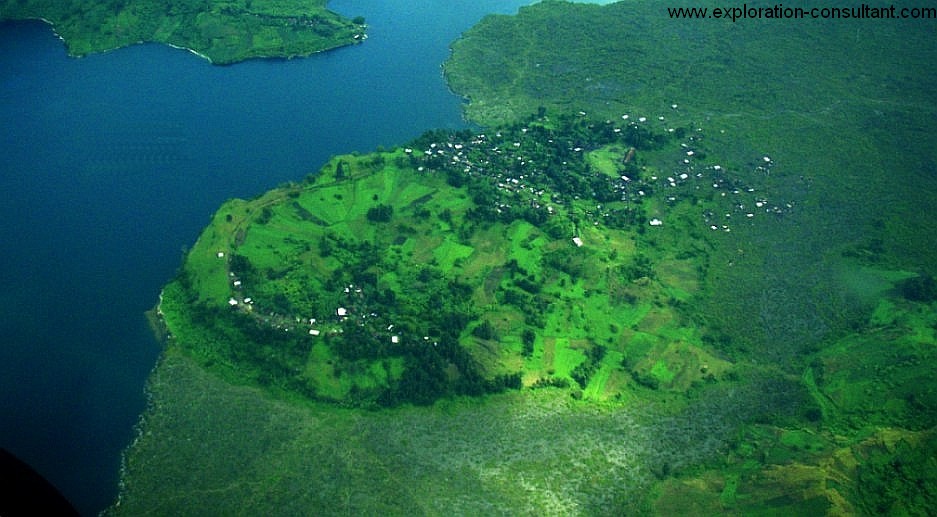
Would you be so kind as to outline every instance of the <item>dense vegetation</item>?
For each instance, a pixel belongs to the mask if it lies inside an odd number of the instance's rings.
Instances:
[[[711,256],[733,233],[755,230],[796,215],[796,200],[777,200],[761,180],[773,165],[762,157],[754,172],[716,163],[700,128],[672,128],[660,121],[594,120],[585,115],[542,115],[483,133],[431,131],[401,149],[368,155],[339,157],[301,184],[287,185],[249,202],[233,201],[224,206],[193,249],[178,280],[165,289],[161,309],[178,349],[231,381],[263,386],[291,399],[320,400],[358,406],[396,406],[402,403],[430,404],[441,397],[557,387],[580,400],[653,404],[672,423],[695,421],[677,436],[684,441],[704,431],[711,443],[694,445],[694,453],[674,457],[671,443],[654,446],[648,474],[664,480],[658,511],[669,512],[674,500],[706,501],[693,482],[672,476],[729,450],[725,472],[703,471],[721,484],[711,507],[753,510],[805,483],[808,492],[783,504],[801,511],[903,504],[890,495],[871,501],[861,487],[884,482],[900,493],[919,480],[889,477],[863,466],[867,454],[885,459],[930,444],[937,399],[915,388],[930,374],[932,349],[918,347],[932,339],[937,321],[925,308],[929,277],[863,265],[849,273],[891,291],[873,310],[845,314],[859,330],[805,358],[756,367],[739,338],[701,318],[694,308],[710,278]],[[819,489],[828,475],[848,482],[840,488]],[[825,471],[823,465],[833,457],[858,458]],[[853,376],[874,363],[876,371],[864,382]],[[867,404],[880,397],[894,402],[875,411]],[[914,476],[929,476],[928,463],[918,463]],[[888,338],[893,350],[883,353],[874,344]]]
[[[2,0],[0,4],[0,20],[41,18],[50,22],[58,35],[64,39],[70,54],[78,56],[121,47],[141,42],[160,42],[191,49],[218,64],[230,63],[256,57],[295,57],[362,41],[365,37],[364,19],[347,20],[326,9],[326,0],[303,1],[291,0],[119,0]]]
[[[593,399],[620,398],[629,375],[653,387],[680,387],[721,374],[721,362],[712,357],[707,371],[692,373],[695,362],[707,360],[701,347],[706,327],[693,328],[679,309],[705,277],[707,233],[725,233],[731,228],[713,215],[757,206],[757,217],[781,217],[790,205],[768,203],[763,190],[742,182],[739,172],[705,162],[701,136],[683,128],[651,129],[646,121],[595,121],[584,115],[542,116],[485,133],[431,131],[399,150],[360,157],[341,156],[301,184],[286,186],[250,202],[234,201],[225,206],[192,252],[176,283],[164,292],[161,310],[181,346],[197,353],[206,365],[231,365],[245,379],[312,398],[358,405],[394,405],[404,402],[428,403],[448,394],[476,395],[527,386],[573,385]],[[664,345],[668,333],[678,333],[693,357],[668,366],[686,371],[678,377],[661,362],[648,366],[641,356],[650,347]],[[676,231],[671,225],[687,230],[685,244],[653,264],[641,249]],[[665,313],[670,324],[643,323]]]
[[[931,153],[937,138],[930,128],[937,103],[924,71],[937,55],[931,35],[919,26],[878,24],[678,23],[660,18],[659,3],[624,2],[603,7],[545,2],[511,17],[489,16],[456,45],[446,76],[471,101],[466,112],[489,127],[475,131],[432,131],[394,151],[334,158],[318,175],[250,200],[225,203],[188,255],[179,278],[163,291],[161,311],[174,338],[153,381],[154,404],[139,443],[129,453],[121,509],[131,514],[151,507],[173,514],[201,505],[247,512],[317,508],[323,513],[758,514],[929,514],[935,505],[937,396],[933,386],[937,337],[935,228],[919,214],[937,211]],[[228,452],[205,458],[203,442]]]
[[[454,89],[469,99],[468,115],[491,124],[541,110],[579,109],[607,117],[673,104],[682,113],[725,129],[705,134],[724,159],[749,145],[769,151],[771,169],[763,171],[767,189],[790,196],[795,208],[783,218],[764,221],[754,232],[738,227],[712,252],[704,292],[693,298],[695,316],[715,330],[713,345],[739,364],[754,360],[798,377],[814,399],[794,418],[747,419],[723,464],[659,484],[653,508],[661,514],[784,511],[813,514],[825,511],[925,514],[933,508],[935,407],[932,382],[935,333],[932,278],[937,270],[933,228],[914,214],[933,209],[936,185],[914,141],[935,142],[934,131],[918,130],[937,104],[924,79],[909,76],[937,55],[923,25],[900,22],[874,25],[860,19],[817,25],[791,22],[782,26],[755,19],[744,24],[664,23],[661,4],[622,2],[603,7],[548,2],[522,9],[518,16],[489,16],[457,43],[445,70]],[[903,77],[908,80],[876,82],[871,77]]]

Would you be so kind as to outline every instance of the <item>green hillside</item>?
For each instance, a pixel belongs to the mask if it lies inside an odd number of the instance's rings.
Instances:
[[[128,455],[121,502],[113,511],[134,514],[149,504],[170,513],[194,506],[261,511],[269,507],[316,508],[326,513],[478,512],[493,508],[555,513],[647,510],[643,490],[659,480],[717,458],[744,418],[797,419],[820,409],[797,379],[718,352],[723,336],[700,319],[693,307],[708,280],[713,253],[731,233],[784,216],[791,210],[756,177],[712,157],[701,128],[661,126],[638,120],[599,121],[580,114],[545,116],[482,132],[430,132],[401,148],[381,153],[335,157],[319,174],[249,201],[233,200],[222,207],[189,254],[178,279],[164,289],[159,310],[172,338],[151,387],[157,404],[144,421],[145,433]],[[205,442],[220,454],[202,455]]]
[[[926,215],[937,210],[933,120],[937,106],[930,84],[936,49],[925,21],[738,22],[669,20],[656,2],[622,2],[602,7],[551,1],[522,9],[517,16],[489,16],[457,43],[445,73],[456,91],[468,98],[467,114],[487,126],[471,131],[434,131],[391,151],[333,158],[318,174],[251,199],[226,202],[189,253],[177,279],[165,288],[159,308],[171,339],[151,384],[153,404],[126,459],[119,513],[182,513],[204,507],[231,513],[413,514],[708,515],[928,514],[937,504],[935,352],[937,341],[937,234]]]
[[[59,36],[64,40],[70,54],[76,56],[118,48],[142,42],[159,42],[190,49],[217,64],[225,64],[258,57],[296,57],[362,41],[366,38],[363,19],[348,20],[326,9],[326,0],[300,1],[292,0],[115,0],[107,2],[84,0],[0,0],[0,20],[41,18],[50,22]]]
[[[572,386],[576,395],[598,400],[632,398],[635,384],[678,391],[722,377],[730,364],[707,353],[704,340],[716,340],[707,327],[691,320],[690,303],[706,279],[710,249],[731,227],[723,213],[738,213],[744,226],[789,210],[786,205],[768,201],[763,185],[705,159],[701,135],[683,127],[654,132],[645,121],[597,121],[578,115],[539,118],[484,133],[432,131],[402,149],[369,155],[338,157],[304,183],[279,188],[251,201],[233,201],[223,206],[190,253],[179,279],[164,291],[160,309],[175,342],[207,364],[240,378],[319,400],[348,404],[393,406],[403,402],[428,403],[446,395],[474,395],[533,386]]]

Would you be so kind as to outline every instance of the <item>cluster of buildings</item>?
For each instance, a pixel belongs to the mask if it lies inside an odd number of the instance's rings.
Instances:
[[[662,195],[667,207],[684,200],[725,198],[725,202],[717,199],[715,204],[725,207],[721,212],[706,209],[702,215],[703,223],[712,230],[730,231],[734,221],[749,220],[760,214],[782,215],[795,207],[793,202],[770,202],[760,187],[776,163],[767,155],[758,158],[749,172],[731,172],[719,164],[709,164],[701,157],[700,145],[704,132],[700,127],[686,137],[668,173],[654,173],[634,164],[635,148],[629,145],[621,125],[607,120],[595,125],[596,142],[578,141],[528,125],[512,130],[503,129],[490,137],[481,133],[461,142],[450,135],[449,141],[430,142],[424,150],[404,149],[421,171],[451,171],[470,176],[488,176],[500,195],[493,207],[496,213],[505,214],[515,208],[542,210],[549,217],[573,199],[587,199],[597,193],[585,191],[566,192],[553,188],[547,199],[545,185],[555,186],[557,176],[580,174],[593,176],[613,194],[613,199],[585,210],[584,214],[592,225],[608,224],[616,211],[631,210],[655,195]],[[597,148],[608,144],[605,138],[609,128],[626,150],[622,158],[622,173],[616,179],[590,169],[586,154],[589,148]],[[667,214],[662,211],[645,216],[624,218],[628,220],[640,220],[652,227],[663,227]],[[625,114],[621,116],[626,128],[648,127],[651,123],[646,117],[635,117]],[[665,123],[665,117],[658,116],[663,132],[672,135],[680,133]],[[624,207],[614,201],[625,202]]]

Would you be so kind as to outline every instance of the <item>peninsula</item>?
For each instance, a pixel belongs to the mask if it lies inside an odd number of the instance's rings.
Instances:
[[[157,42],[188,49],[216,64],[227,64],[252,58],[289,58],[303,56],[329,49],[362,42],[366,37],[364,20],[361,16],[349,21],[326,8],[326,0],[175,0],[167,2],[156,0],[117,0],[111,3],[92,0],[2,0],[0,4],[0,20],[42,19],[50,23],[73,57],[105,51],[143,42]]]
[[[746,204],[765,203],[758,216],[782,214],[786,207],[767,200],[760,186],[742,183],[727,170],[698,160],[682,164],[689,148],[703,155],[697,137],[684,128],[657,132],[640,120],[596,121],[584,115],[539,117],[482,133],[433,131],[397,150],[360,157],[339,156],[306,182],[277,189],[254,200],[227,203],[193,248],[178,280],[164,290],[160,309],[177,346],[235,378],[319,400],[358,406],[426,404],[448,395],[476,395],[526,387],[567,386],[578,399],[613,400],[633,397],[632,383],[683,392],[695,384],[721,377],[728,364],[704,351],[709,329],[691,324],[680,307],[705,279],[709,235],[731,230],[724,220],[708,220],[704,213],[738,212],[719,195],[727,189]],[[668,160],[682,165],[679,170],[660,169]]]
[[[907,70],[927,70],[935,51],[925,28],[875,26],[876,45],[844,54],[857,44],[857,27],[832,24],[689,24],[661,18],[659,4],[622,2],[601,7],[546,0],[510,16],[488,16],[460,40],[444,70],[454,89],[469,100],[467,114],[485,126],[470,130],[434,130],[390,150],[334,157],[316,173],[251,199],[225,202],[188,254],[177,277],[164,288],[158,308],[168,344],[149,386],[153,402],[125,459],[121,496],[111,513],[174,513],[209,507],[215,513],[428,514],[924,514],[937,503],[937,392],[933,388],[937,350],[937,266],[932,225],[916,216],[933,208],[935,182],[923,167],[937,138],[927,127],[935,114],[931,90]],[[875,50],[887,45],[903,61],[876,59]]]

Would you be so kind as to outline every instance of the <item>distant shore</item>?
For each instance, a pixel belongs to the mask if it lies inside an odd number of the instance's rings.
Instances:
[[[216,65],[232,64],[254,58],[283,58],[304,57],[324,51],[360,43],[367,39],[365,18],[348,19],[323,7],[293,6],[275,10],[267,5],[257,5],[250,10],[230,12],[213,5],[196,17],[194,13],[129,16],[129,21],[122,16],[127,10],[101,17],[84,16],[80,13],[48,7],[34,6],[5,9],[0,16],[0,21],[39,20],[49,25],[56,36],[65,44],[69,56],[78,57],[93,53],[105,52],[141,43],[162,43],[174,48],[186,50]]]
[[[171,43],[165,42],[139,40],[132,44],[157,43],[164,44],[175,49],[185,50],[197,56],[206,60],[210,63],[215,64],[210,57],[192,48]],[[28,21],[32,20],[41,21],[49,25],[54,35],[67,46],[68,40],[57,31],[55,22],[43,17],[38,17],[19,20],[8,20],[11,21]],[[97,50],[96,52],[108,52],[122,48],[129,45]],[[71,54],[74,57],[82,57],[84,54],[77,55]]]

